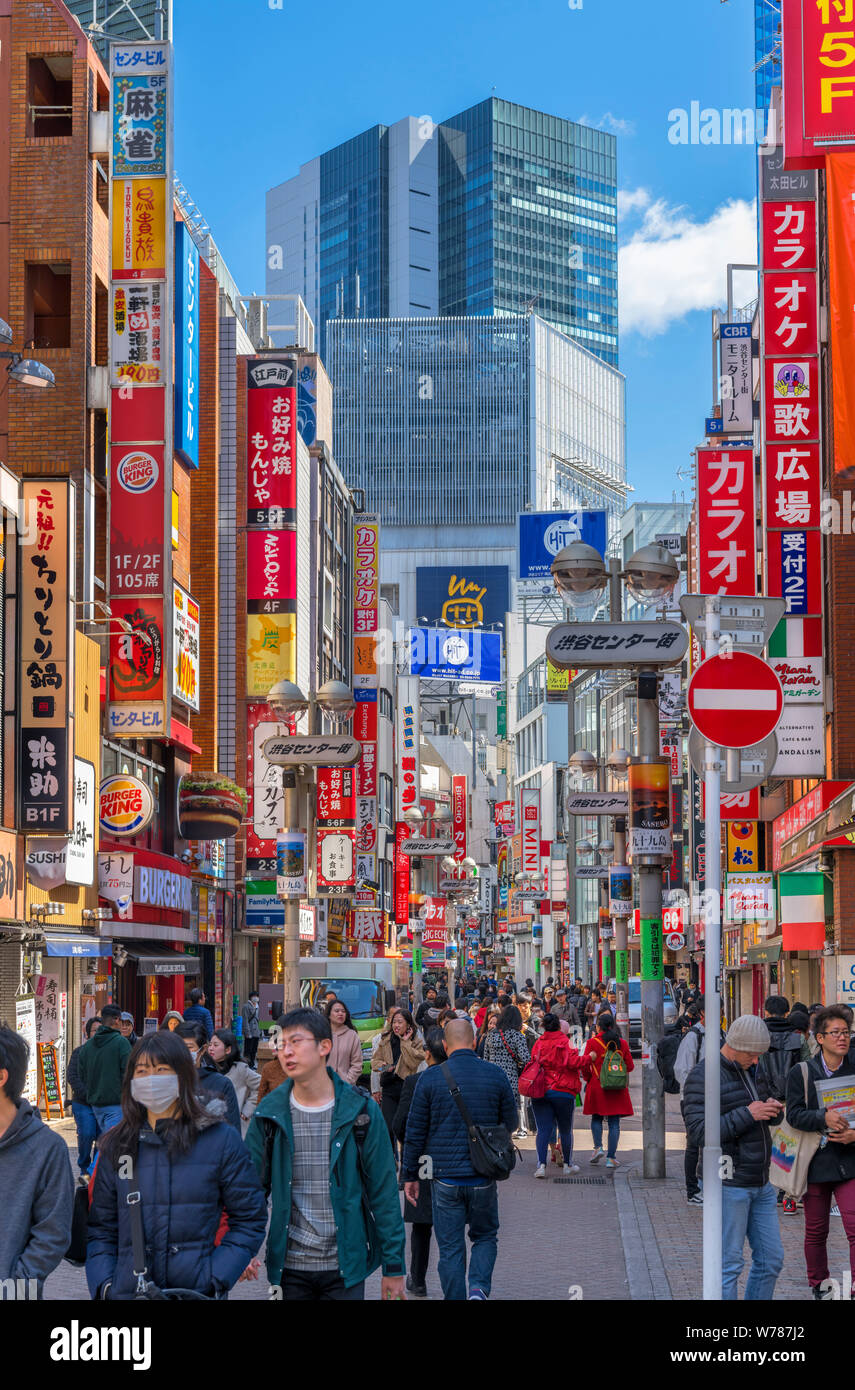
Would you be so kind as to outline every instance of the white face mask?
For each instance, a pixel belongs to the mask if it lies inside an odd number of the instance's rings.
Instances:
[[[131,1094],[133,1099],[157,1115],[162,1114],[179,1098],[179,1080],[175,1073],[135,1077],[131,1083]]]

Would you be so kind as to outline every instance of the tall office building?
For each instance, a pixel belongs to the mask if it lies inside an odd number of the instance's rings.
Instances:
[[[165,39],[171,37],[172,13],[173,0],[64,0],[67,7],[78,19],[103,61],[108,62],[108,47],[110,41],[134,42],[157,39],[160,35],[158,25],[161,14],[163,26],[162,34]]]
[[[334,385],[334,435],[337,461],[349,486],[365,489],[368,507],[382,517],[382,582],[396,589],[389,599],[406,622],[418,619],[417,576],[420,567],[488,564],[505,568],[504,595],[509,597],[509,578],[516,573],[517,515],[524,510],[606,508],[615,532],[625,505],[625,382],[621,373],[534,314],[331,320],[328,324],[327,368]]]
[[[303,165],[297,175],[267,192],[268,294],[299,292],[323,333],[322,351],[326,352],[326,326],[332,319],[518,314],[533,306],[538,315],[615,367],[618,360],[616,142],[612,135],[492,97],[436,126],[429,118],[406,117],[391,126],[377,125]]]
[[[782,70],[781,63],[781,13],[780,0],[754,0],[755,98],[755,110],[766,111],[770,109],[772,88],[781,83]]]

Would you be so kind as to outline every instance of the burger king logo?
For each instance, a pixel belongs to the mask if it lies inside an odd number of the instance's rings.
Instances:
[[[99,824],[101,831],[107,835],[117,837],[130,837],[142,833],[151,822],[154,812],[153,796],[148,786],[137,778],[125,774],[107,778],[101,783]]]
[[[122,489],[131,495],[141,495],[155,487],[159,477],[159,468],[156,459],[149,453],[139,450],[127,454],[120,460],[117,470],[117,480]]]

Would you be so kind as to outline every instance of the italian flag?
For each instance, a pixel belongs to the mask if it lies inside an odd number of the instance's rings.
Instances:
[[[818,617],[786,617],[780,621],[770,638],[768,646],[768,654],[770,658],[792,657],[819,657],[823,656],[822,637],[822,619]]]
[[[821,873],[802,873],[795,872],[778,874],[779,905],[782,928],[782,951],[821,951],[825,943],[825,879]]]

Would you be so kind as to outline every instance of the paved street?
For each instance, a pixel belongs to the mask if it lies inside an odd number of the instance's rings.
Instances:
[[[682,1161],[684,1133],[676,1097],[668,1097],[667,1174],[665,1181],[646,1182],[641,1175],[641,1125],[637,1117],[624,1121],[619,1158],[622,1164],[613,1176],[588,1163],[592,1148],[588,1121],[576,1110],[579,1176],[568,1180],[535,1180],[534,1138],[518,1142],[524,1159],[508,1182],[500,1186],[500,1243],[492,1297],[501,1300],[566,1300],[569,1296],[586,1299],[700,1299],[702,1286],[701,1267],[702,1209],[686,1205]],[[787,1260],[775,1294],[777,1299],[797,1300],[807,1298],[803,1253],[803,1216],[780,1217]],[[87,1295],[84,1272],[65,1264],[46,1282],[46,1298],[60,1300],[86,1299]],[[833,1218],[829,1248],[831,1276],[842,1277],[849,1255],[840,1220]],[[266,1282],[239,1284],[229,1297],[261,1301],[265,1296]],[[428,1301],[441,1298],[434,1246],[428,1276]],[[631,1077],[634,1108],[640,1112],[640,1068]],[[372,1277],[368,1287],[368,1298],[379,1297],[379,1276]],[[73,1146],[74,1126],[64,1121],[61,1129]]]

